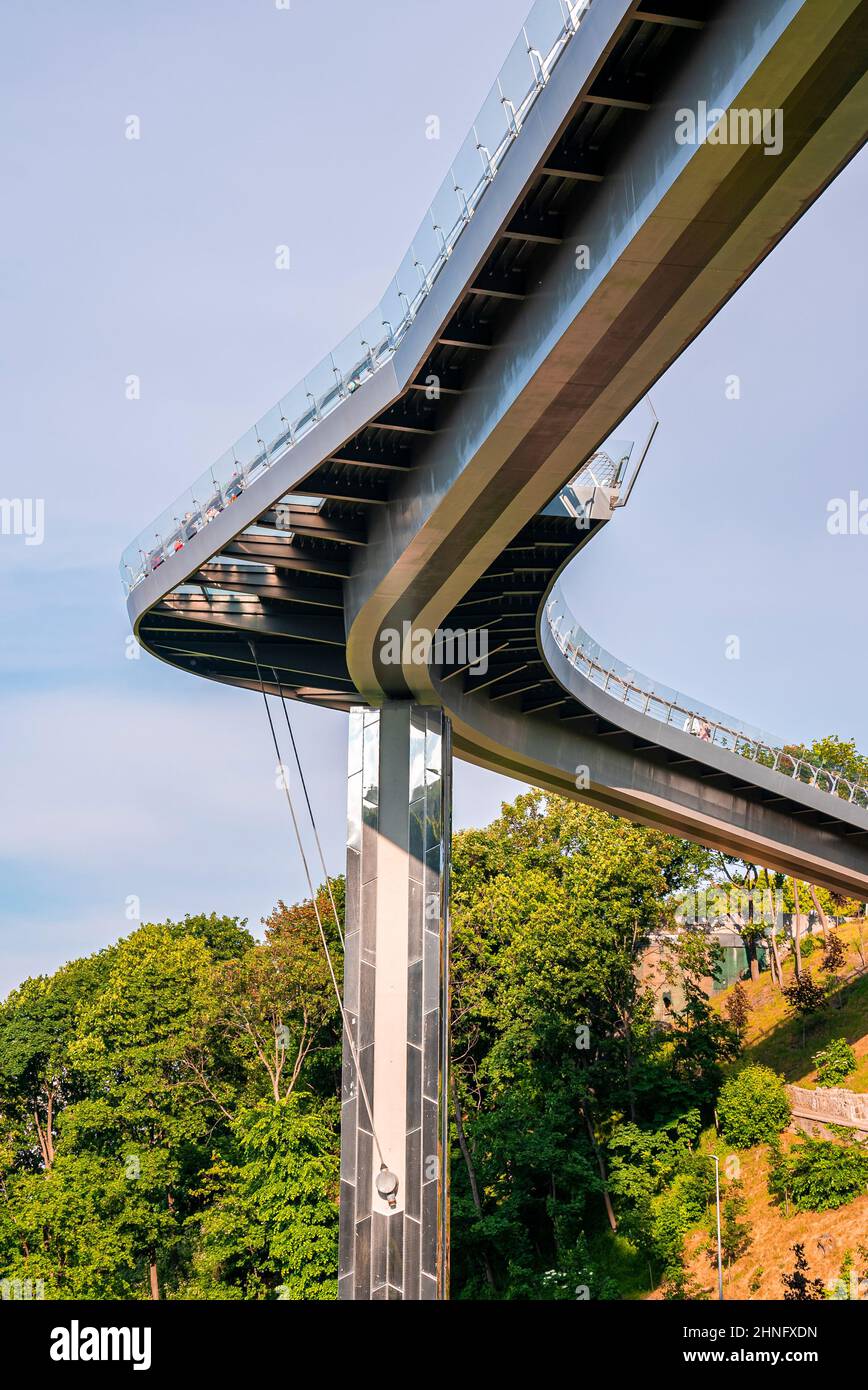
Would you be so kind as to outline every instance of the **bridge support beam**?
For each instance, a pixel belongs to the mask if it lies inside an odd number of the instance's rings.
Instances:
[[[448,1138],[449,943],[448,899],[451,820],[451,729],[441,709],[391,701],[378,709],[356,708],[350,715],[346,921],[344,1000],[353,1047],[345,1039],[342,1089],[339,1298],[362,1300],[434,1300],[448,1297],[449,1251]]]

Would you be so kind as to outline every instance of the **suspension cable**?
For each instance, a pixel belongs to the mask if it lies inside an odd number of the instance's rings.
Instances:
[[[308,864],[286,776],[281,778],[311,898],[332,984],[343,1024],[344,1032],[355,1068],[360,1093],[364,1103],[382,1169],[387,1167],[374,1124],[373,1113],[361,1068],[357,1051],[341,996]],[[249,645],[255,665],[279,768],[283,767],[279,745],[254,644],[250,641]]]
[[[344,937],[334,897],[331,880],[327,868],[314,814],[309,796],[306,782],[290,719],[288,703],[275,667],[271,668],[277,686],[290,739],[303,790],[309,817],[315,840],[322,871],[324,875],[335,923],[342,947],[344,947]]]

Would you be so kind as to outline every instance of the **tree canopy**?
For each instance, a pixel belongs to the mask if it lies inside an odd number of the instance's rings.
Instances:
[[[488,828],[460,833],[454,839],[452,887],[453,1045],[450,1089],[453,1281],[454,1298],[551,1299],[617,1297],[634,1276],[616,1264],[634,1259],[642,1290],[661,1279],[671,1298],[689,1289],[681,1255],[687,1228],[702,1221],[714,1192],[713,1169],[698,1141],[714,1115],[726,1069],[740,1051],[744,1022],[713,1010],[704,990],[721,954],[702,926],[676,928],[675,906],[714,877],[715,858],[702,849],[570,801],[532,791],[517,797]],[[312,903],[278,903],[257,941],[242,921],[211,915],[143,925],[109,948],[21,985],[0,1005],[0,1279],[43,1281],[46,1298],[330,1299],[336,1296],[341,1025]],[[720,1111],[728,1132],[773,1111],[768,1138],[785,1124],[789,1109],[754,1067],[727,1083]],[[667,944],[662,969],[679,979],[664,1021],[639,966],[652,941]],[[318,901],[340,978],[340,938],[326,892]],[[740,1198],[729,1193],[735,1244]],[[341,917],[344,884],[333,884]]]

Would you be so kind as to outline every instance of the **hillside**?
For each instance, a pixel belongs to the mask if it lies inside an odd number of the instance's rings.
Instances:
[[[724,1272],[724,1296],[729,1299],[775,1300],[783,1298],[782,1273],[792,1271],[794,1260],[792,1248],[795,1243],[803,1244],[811,1278],[820,1278],[826,1287],[839,1277],[847,1251],[852,1253],[858,1274],[868,1275],[868,1258],[858,1253],[868,1245],[868,1194],[836,1210],[817,1213],[788,1213],[770,1202],[767,1185],[768,1161],[764,1146],[739,1155],[747,1209],[740,1220],[749,1228],[753,1241],[746,1253]],[[697,1228],[686,1239],[686,1266],[695,1283],[713,1298],[717,1296],[716,1266],[703,1247],[709,1243],[709,1231]],[[787,1149],[796,1137],[784,1135],[783,1148]],[[725,1145],[718,1145],[716,1150],[725,1161]],[[715,1145],[710,1141],[706,1151],[715,1151]]]
[[[859,1092],[868,1092],[868,970],[862,963],[858,950],[860,923],[852,922],[837,930],[847,950],[847,963],[838,973],[838,984],[831,994],[829,1006],[804,1026],[802,1020],[795,1016],[768,973],[764,972],[757,981],[742,981],[751,1009],[746,1037],[745,1059],[767,1065],[782,1074],[788,1083],[812,1087],[817,1079],[811,1057],[834,1037],[845,1037],[856,1054],[859,1068],[847,1080],[847,1088]],[[821,970],[822,955],[818,941],[812,954],[803,953],[803,968],[820,980],[827,980],[826,973]],[[714,997],[715,1006],[722,1012],[732,992],[731,988]],[[789,957],[784,964],[785,982],[790,985],[794,977],[794,962]],[[868,961],[868,931],[863,921],[861,929]]]
[[[789,1213],[771,1203],[768,1192],[768,1149],[761,1145],[738,1155],[746,1209],[740,1219],[752,1235],[750,1247],[724,1274],[724,1296],[731,1299],[780,1299],[784,1293],[780,1274],[793,1270],[793,1244],[803,1244],[810,1278],[820,1278],[826,1287],[838,1278],[849,1251],[858,1275],[868,1277],[868,1194],[831,1212]],[[868,974],[858,952],[859,924],[852,923],[838,930],[849,955],[826,1009],[806,1024],[796,1017],[767,972],[757,981],[742,982],[751,1008],[743,1058],[736,1064],[762,1063],[782,1074],[787,1082],[813,1088],[817,1079],[811,1056],[834,1038],[845,1037],[856,1054],[859,1069],[846,1080],[847,1089],[868,1093]],[[715,1266],[704,1249],[709,1240],[708,1230],[695,1229],[688,1234],[685,1247],[687,1269],[697,1285],[713,1297],[717,1295]],[[729,1154],[727,1146],[710,1131],[704,1137],[703,1150],[718,1153],[723,1171]],[[817,979],[827,978],[819,968],[822,958],[819,947],[802,961]],[[790,1131],[781,1140],[786,1152],[799,1137]],[[724,1010],[731,988],[715,998],[715,1007]],[[793,962],[789,959],[784,967],[787,984],[793,979]]]

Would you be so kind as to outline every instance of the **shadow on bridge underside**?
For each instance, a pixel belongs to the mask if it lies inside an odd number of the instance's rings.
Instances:
[[[589,6],[538,4],[409,255],[377,313],[137,541],[124,559],[133,629],[152,654],[193,674],[258,690],[257,659],[268,689],[335,709],[397,697],[444,704],[455,722],[455,751],[469,759],[815,882],[868,899],[868,817],[863,789],[813,768],[776,741],[606,661],[579,628],[549,607],[563,566],[609,519],[628,489],[616,451],[613,471],[563,484],[590,457],[860,147],[868,124],[867,6],[854,0],[729,0],[723,11],[702,0],[664,7],[626,0],[596,0]],[[676,114],[700,105],[784,111],[784,141],[776,159],[760,143],[680,145],[674,137]],[[381,635],[406,626],[487,632],[487,674],[380,660]],[[593,262],[582,272],[576,252],[591,248]],[[576,517],[587,506],[587,527],[577,540]]]

